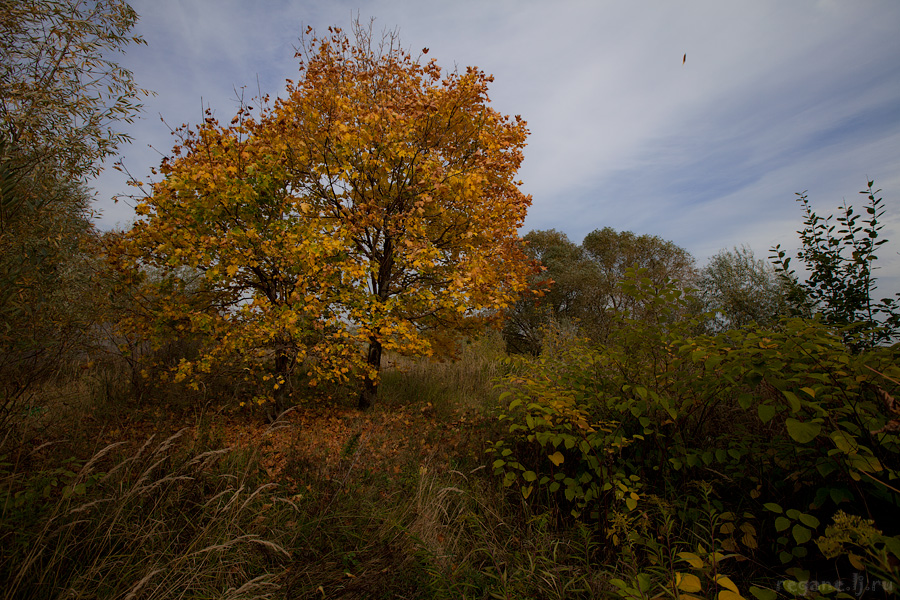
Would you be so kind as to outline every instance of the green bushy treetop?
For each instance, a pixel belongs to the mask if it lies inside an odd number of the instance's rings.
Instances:
[[[857,213],[854,207],[844,201],[837,216],[822,217],[813,210],[806,192],[797,193],[797,201],[802,204],[805,217],[803,230],[799,231],[801,246],[795,256],[808,274],[805,280],[800,280],[791,265],[791,259],[779,244],[774,247],[772,259],[777,272],[797,281],[798,293],[795,297],[795,303],[809,308],[822,315],[824,322],[843,329],[845,341],[858,350],[894,341],[900,321],[900,309],[895,298],[875,299],[876,278],[873,274],[878,249],[889,241],[880,237],[883,226],[882,218],[885,211],[882,199],[877,195],[882,191],[874,189],[874,181],[868,181],[866,190],[859,192],[866,197],[865,214]]]
[[[791,282],[776,272],[773,266],[761,259],[757,259],[750,247],[743,246],[727,250],[722,250],[710,258],[706,266],[700,270],[697,286],[697,294],[704,310],[712,314],[707,324],[710,329],[717,332],[746,326],[752,323],[768,326],[775,324],[780,317],[790,314],[792,306],[790,302]]]
[[[587,235],[579,247],[563,233],[553,230],[530,231],[524,238],[526,253],[542,265],[543,270],[532,278],[532,287],[539,293],[522,298],[508,314],[504,335],[511,351],[539,354],[544,330],[549,327],[577,328],[595,340],[605,340],[614,324],[613,315],[620,314],[637,319],[659,317],[654,306],[644,303],[623,291],[621,285],[628,271],[638,269],[651,284],[660,290],[671,282],[683,290],[693,287],[696,279],[694,259],[687,251],[673,243],[651,235],[637,235],[631,232],[621,232],[608,227],[593,231]]]

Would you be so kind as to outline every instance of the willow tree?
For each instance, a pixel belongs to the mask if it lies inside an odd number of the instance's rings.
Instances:
[[[502,115],[490,106],[488,86],[492,78],[476,68],[444,74],[436,62],[412,57],[390,33],[375,42],[369,28],[354,27],[352,38],[336,27],[321,39],[308,30],[300,52],[300,80],[288,82],[286,94],[254,119],[245,106],[226,127],[211,118],[186,136],[161,171],[164,176],[138,210],[143,218],[125,238],[126,253],[135,260],[161,268],[191,267],[228,297],[229,310],[221,304],[190,315],[191,326],[217,329],[222,343],[244,352],[252,343],[276,358],[276,382],[282,381],[317,348],[317,355],[304,366],[313,377],[343,379],[356,371],[364,381],[358,404],[366,408],[375,399],[383,351],[427,356],[449,349],[458,335],[478,331],[514,300],[525,286],[528,267],[517,236],[530,202],[515,179],[528,131],[523,120]]]
[[[132,44],[142,44],[144,40],[131,34],[138,16],[124,0],[0,0],[0,420],[22,412],[14,407],[35,390],[39,380],[59,371],[74,345],[84,343],[97,315],[92,245],[96,237],[91,217],[91,195],[86,183],[100,171],[102,161],[130,139],[121,131],[122,123],[129,123],[141,109],[139,98],[148,93],[137,86],[130,72],[112,59]]]
[[[775,327],[781,317],[798,312],[801,307],[792,306],[791,297],[795,287],[792,279],[778,274],[773,266],[761,259],[757,259],[750,247],[742,246],[728,250],[724,249],[709,258],[707,265],[700,271],[698,281],[698,295],[705,311],[712,314],[705,326],[716,332],[744,327],[754,323],[766,327]]]

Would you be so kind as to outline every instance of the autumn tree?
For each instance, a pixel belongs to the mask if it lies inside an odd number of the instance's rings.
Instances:
[[[142,218],[123,241],[122,250],[131,260],[163,269],[189,267],[202,274],[220,303],[186,313],[171,303],[169,317],[181,315],[187,328],[215,331],[222,351],[258,349],[257,357],[274,356],[276,385],[281,386],[300,365],[313,378],[347,379],[357,369],[363,381],[359,407],[368,407],[376,396],[383,351],[425,355],[446,351],[460,333],[477,333],[524,289],[527,269],[517,233],[530,202],[515,179],[528,131],[522,119],[503,116],[491,107],[487,91],[492,78],[474,67],[445,74],[434,60],[426,62],[400,47],[396,34],[373,39],[372,28],[355,26],[352,37],[335,27],[322,39],[309,30],[300,50],[300,80],[288,83],[285,95],[254,119],[246,105],[226,127],[210,117],[195,130],[184,130],[184,140],[160,169],[164,177],[137,209]],[[192,367],[206,367],[217,350],[211,350]]]

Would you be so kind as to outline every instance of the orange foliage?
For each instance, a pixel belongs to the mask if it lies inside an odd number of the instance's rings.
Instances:
[[[118,247],[127,264],[152,267],[169,274],[195,273],[205,301],[186,301],[184,285],[176,295],[156,285],[157,317],[180,323],[185,331],[202,332],[217,341],[195,360],[182,362],[181,377],[209,369],[220,358],[240,354],[249,369],[268,368],[273,393],[301,366],[314,383],[323,379],[345,381],[354,373],[363,375],[371,396],[376,388],[382,350],[421,355],[437,353],[462,332],[476,331],[514,300],[526,284],[528,266],[516,235],[531,202],[514,181],[528,132],[524,121],[499,114],[489,106],[488,85],[493,79],[474,67],[444,75],[434,60],[424,64],[400,48],[392,35],[373,45],[370,29],[355,27],[355,43],[337,27],[324,39],[310,37],[301,52],[301,78],[288,84],[287,95],[254,119],[245,105],[227,127],[210,117],[197,130],[181,129],[182,142],[160,168],[164,178],[137,210],[141,218]]]

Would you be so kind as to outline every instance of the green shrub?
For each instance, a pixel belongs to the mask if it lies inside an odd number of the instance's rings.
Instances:
[[[504,417],[510,434],[494,444],[494,469],[507,485],[546,511],[600,523],[612,532],[617,518],[646,514],[658,497],[671,504],[703,507],[698,486],[713,486],[708,505],[728,522],[718,526],[721,550],[768,565],[783,565],[776,571],[751,568],[740,582],[759,584],[761,597],[767,597],[777,571],[788,571],[799,578],[808,570],[826,572],[837,567],[811,541],[837,509],[867,515],[889,537],[897,534],[894,517],[900,503],[900,443],[900,407],[894,402],[900,370],[896,365],[899,348],[876,348],[860,355],[844,343],[844,332],[813,319],[787,319],[771,330],[754,326],[713,336],[696,334],[695,322],[666,318],[688,300],[674,287],[657,288],[633,272],[622,289],[658,306],[659,318],[652,322],[625,319],[607,345],[594,347],[582,340],[572,339],[556,352],[531,359],[516,357],[511,374],[499,382],[510,405]],[[684,508],[674,517],[682,531],[693,515]],[[673,542],[674,547],[695,543],[690,536]]]
[[[873,296],[877,288],[874,263],[877,259],[875,252],[889,240],[879,237],[884,225],[881,221],[885,210],[872,181],[867,181],[867,189],[860,192],[867,199],[866,216],[860,225],[860,215],[845,201],[840,208],[842,214],[835,219],[833,215],[822,217],[813,211],[805,191],[797,195],[805,213],[804,228],[800,233],[801,248],[795,257],[802,262],[808,274],[805,281],[800,281],[790,265],[791,260],[778,244],[772,249],[774,269],[785,278],[791,288],[795,307],[802,313],[812,310],[819,313],[826,323],[839,327],[846,343],[857,351],[866,349],[896,340],[896,332],[900,324],[900,308],[897,297],[876,301]]]

